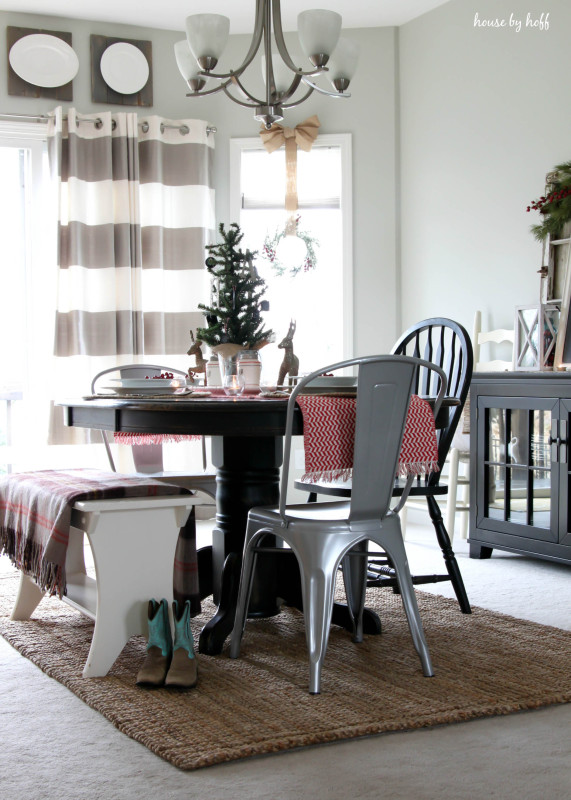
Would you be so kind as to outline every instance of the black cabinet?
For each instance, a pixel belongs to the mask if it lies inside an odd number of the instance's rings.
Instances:
[[[571,374],[565,373],[474,373],[471,386],[471,461],[470,466],[471,500],[469,545],[471,558],[487,558],[494,548],[528,554],[571,564],[571,525],[569,506],[571,472],[569,446],[571,414]]]

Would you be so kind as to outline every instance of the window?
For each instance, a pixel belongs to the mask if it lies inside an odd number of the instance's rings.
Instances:
[[[316,268],[293,275],[278,275],[262,254],[266,236],[272,238],[285,227],[285,152],[283,148],[271,154],[267,153],[259,139],[236,139],[231,141],[231,219],[239,223],[245,235],[243,245],[258,252],[256,263],[259,273],[267,281],[270,310],[265,315],[266,324],[274,330],[277,344],[286,335],[291,318],[297,322],[293,348],[300,361],[300,372],[305,373],[352,355],[351,140],[350,135],[318,136],[309,154],[298,149],[298,202],[299,228],[316,240]],[[276,378],[284,354],[274,344],[262,351],[263,377],[268,381]],[[302,265],[305,245],[300,241],[302,255],[288,262],[286,255],[281,261],[285,264]]]
[[[11,471],[16,449],[22,442],[22,432],[27,428],[37,434],[38,415],[25,413],[25,404],[36,389],[42,385],[44,357],[48,352],[40,352],[49,340],[49,327],[43,336],[36,338],[31,332],[34,324],[41,328],[51,323],[44,310],[50,306],[49,295],[53,290],[49,280],[48,271],[41,268],[44,238],[43,191],[46,166],[45,139],[45,125],[10,124],[0,127],[0,168],[3,178],[0,196],[0,215],[2,230],[3,257],[0,263],[0,278],[3,290],[0,296],[0,471]]]
[[[51,196],[46,144],[46,125],[39,123],[0,123],[0,167],[2,178],[0,193],[0,232],[2,239],[3,256],[0,260],[0,278],[2,289],[0,296],[0,472],[16,471],[86,464],[84,448],[47,446],[52,369],[55,296],[57,281],[55,252],[57,227],[54,203]]]

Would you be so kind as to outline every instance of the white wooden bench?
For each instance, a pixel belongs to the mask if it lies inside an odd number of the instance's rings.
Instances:
[[[130,498],[76,502],[73,507],[70,536],[66,560],[67,593],[62,600],[96,622],[90,649],[83,672],[83,677],[105,676],[132,635],[147,634],[147,614],[148,600],[166,598],[170,607],[173,597],[173,565],[179,530],[185,525],[192,507],[201,502],[191,495]],[[11,616],[11,620],[28,620],[45,594],[31,578],[22,572],[18,594]],[[96,578],[87,575],[84,557],[84,539],[86,535],[92,551]]]

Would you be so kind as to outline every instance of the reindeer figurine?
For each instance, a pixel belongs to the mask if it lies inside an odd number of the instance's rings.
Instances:
[[[299,360],[293,351],[293,338],[296,328],[296,322],[291,320],[288,332],[285,338],[278,344],[278,348],[285,350],[284,358],[280,367],[279,374],[277,383],[279,386],[283,385],[287,374],[290,377],[297,376],[299,371]]]
[[[192,378],[194,373],[205,373],[205,383],[206,381],[206,367],[207,361],[204,357],[202,351],[202,341],[195,338],[192,330],[190,330],[190,335],[192,344],[189,350],[187,351],[187,355],[191,356],[195,356],[196,365],[189,368],[188,373],[190,378]]]

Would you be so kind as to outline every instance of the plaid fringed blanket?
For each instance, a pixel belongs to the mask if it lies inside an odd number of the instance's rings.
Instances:
[[[310,483],[320,481],[334,482],[350,480],[352,473],[356,415],[356,398],[318,395],[298,395],[297,400],[303,416],[305,460],[305,473],[300,480]],[[418,475],[438,471],[438,451],[434,417],[430,404],[416,395],[411,395],[398,464],[398,475]]]
[[[90,500],[187,494],[189,490],[167,483],[110,472],[86,469],[49,471],[14,474],[0,477],[0,552],[8,555],[15,566],[32,576],[42,590],[61,597],[66,592],[65,563],[73,504],[80,500]]]

